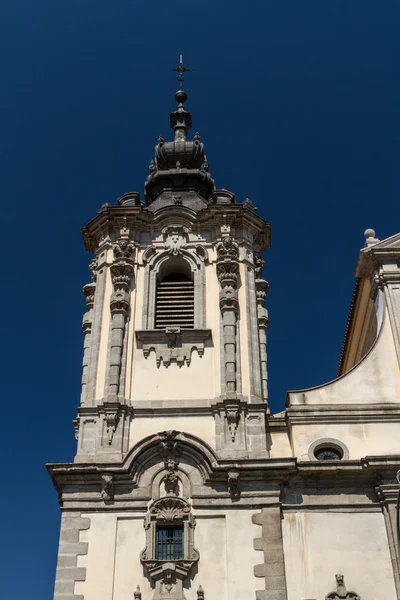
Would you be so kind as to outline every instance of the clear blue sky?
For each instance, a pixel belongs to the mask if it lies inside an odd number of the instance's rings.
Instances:
[[[168,69],[175,66],[180,52],[193,71],[187,76],[188,108],[193,113],[193,131],[201,132],[216,185],[234,191],[239,202],[249,196],[272,227],[272,247],[268,253],[266,276],[270,283],[269,371],[271,407],[274,413],[283,409],[286,390],[316,385],[335,377],[354,281],[353,271],[365,228],[373,227],[381,239],[400,231],[399,208],[400,4],[394,0],[318,0],[169,2],[128,0],[3,0],[0,10],[0,120],[3,282],[1,331],[2,401],[2,493],[1,598],[51,599],[58,541],[59,512],[56,494],[44,468],[45,462],[72,461],[76,449],[72,426],[79,397],[82,351],[81,318],[85,307],[80,288],[89,280],[89,256],[83,249],[80,230],[105,201],[112,203],[125,191],[141,191],[158,134],[169,135],[168,116],[174,105],[175,79]]]

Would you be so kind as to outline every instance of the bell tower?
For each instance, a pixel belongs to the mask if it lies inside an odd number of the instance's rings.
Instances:
[[[84,346],[81,400],[74,426],[78,445],[74,463],[48,467],[60,495],[63,514],[55,597],[59,600],[107,600],[146,599],[202,598],[203,588],[194,593],[194,576],[206,588],[207,566],[215,563],[214,551],[207,556],[196,510],[207,511],[222,494],[222,507],[240,498],[240,473],[236,466],[269,457],[266,423],[269,414],[266,340],[268,316],[265,306],[268,284],[262,277],[262,253],[270,244],[270,227],[258,214],[249,198],[238,204],[232,191],[216,189],[200,134],[188,138],[193,119],[186,107],[187,95],[181,86],[175,96],[177,107],[169,116],[174,138],[170,142],[160,135],[149,168],[143,200],[136,191],[121,195],[116,206],[105,205],[83,231],[85,247],[93,256],[89,266],[92,280],[83,288],[87,308],[83,318]],[[220,527],[218,517],[211,524]]]

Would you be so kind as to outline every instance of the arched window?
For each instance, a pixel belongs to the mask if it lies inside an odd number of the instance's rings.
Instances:
[[[193,276],[188,263],[175,257],[172,257],[162,265],[157,277],[156,294],[155,329],[164,329],[167,327],[179,327],[182,329],[194,329],[194,287]]]

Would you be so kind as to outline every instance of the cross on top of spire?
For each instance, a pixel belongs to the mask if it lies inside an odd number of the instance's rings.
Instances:
[[[179,67],[170,69],[170,71],[173,71],[178,73],[178,80],[181,91],[183,88],[183,84],[184,80],[183,76],[185,72],[191,71],[192,69],[184,67],[183,64],[183,58],[181,54],[180,56]]]

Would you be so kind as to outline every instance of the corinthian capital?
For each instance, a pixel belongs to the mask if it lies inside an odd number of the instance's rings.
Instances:
[[[133,243],[128,239],[120,238],[113,246],[115,260],[133,261],[135,252],[135,247]]]
[[[217,253],[218,261],[228,259],[235,260],[237,261],[239,257],[239,248],[238,244],[234,241],[232,237],[226,236],[216,245],[216,249]]]

